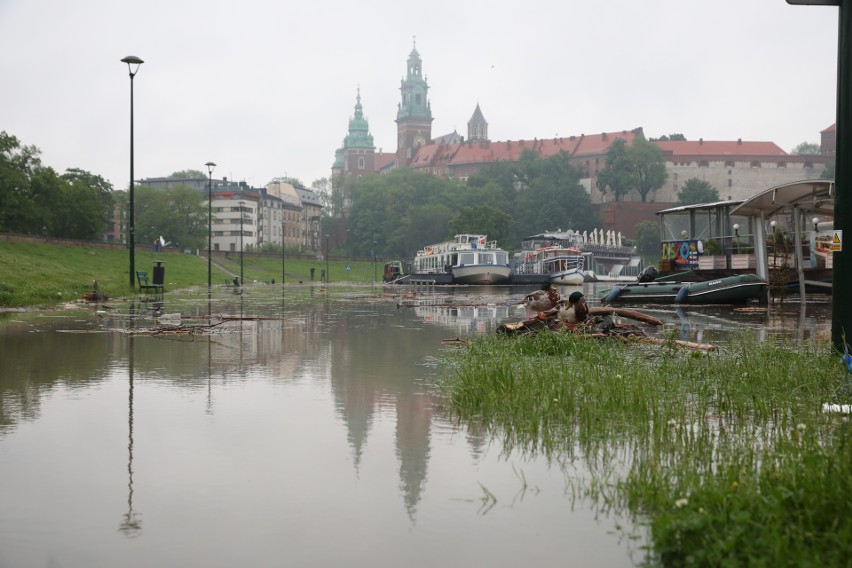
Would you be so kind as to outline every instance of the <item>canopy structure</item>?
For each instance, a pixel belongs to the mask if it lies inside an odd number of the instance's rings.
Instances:
[[[800,210],[809,211],[816,214],[832,216],[834,210],[835,184],[834,180],[808,180],[788,183],[768,189],[743,202],[731,210],[731,215],[738,215],[758,217],[769,217],[784,209],[792,209],[797,206]]]
[[[802,253],[801,217],[804,213],[833,216],[836,187],[834,180],[818,179],[787,183],[766,190],[745,201],[731,210],[730,214],[759,218],[761,227],[765,227],[763,222],[766,218],[776,215],[782,211],[792,211],[794,230],[794,243],[801,301],[804,302],[805,284],[818,285],[826,285],[819,282],[805,280]],[[768,261],[766,257],[766,241],[765,228],[755,232],[758,275],[768,279]]]

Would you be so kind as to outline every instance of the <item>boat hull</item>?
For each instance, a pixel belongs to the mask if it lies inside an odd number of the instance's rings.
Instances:
[[[554,284],[558,285],[577,286],[581,285],[585,282],[585,277],[581,269],[578,268],[565,271],[550,273],[550,281]]]
[[[727,277],[714,280],[695,282],[676,282],[658,281],[628,284],[611,289],[603,294],[602,303],[606,304],[623,303],[658,303],[681,304],[739,304],[765,297],[768,283],[764,280],[752,274]]]
[[[508,282],[512,270],[508,266],[490,265],[470,265],[472,266],[452,267],[453,283],[464,284],[496,284]]]

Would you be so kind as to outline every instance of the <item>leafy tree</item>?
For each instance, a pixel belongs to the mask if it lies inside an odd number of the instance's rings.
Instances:
[[[642,202],[645,202],[649,193],[663,186],[667,178],[667,174],[665,166],[665,160],[662,150],[657,146],[641,137],[635,137],[630,147],[628,154],[634,166],[635,188],[640,194]]]
[[[428,244],[444,241],[450,235],[459,232],[451,228],[451,219],[454,211],[446,205],[439,203],[430,203],[410,208],[407,217],[407,233],[405,239],[405,248],[402,252],[402,258],[413,256],[412,252],[417,250]]]
[[[34,146],[22,146],[16,137],[3,131],[0,134],[0,231],[24,233],[29,232],[32,226],[27,224],[25,217],[32,204],[30,198],[31,186],[30,181],[34,171],[41,168],[40,151]]]
[[[821,149],[819,145],[814,143],[802,142],[792,149],[791,153],[795,155],[817,155],[821,153]]]
[[[664,156],[661,149],[655,144],[646,140],[640,136],[636,136],[629,147],[624,139],[620,138],[614,141],[607,152],[606,165],[597,175],[598,189],[604,193],[608,190],[612,191],[616,201],[620,201],[623,196],[634,188],[639,194],[644,203],[649,193],[663,186],[667,177]]]
[[[341,198],[336,201],[331,182],[329,178],[324,177],[313,181],[311,188],[316,194],[318,199],[322,205],[322,215],[326,217],[339,217],[343,211],[343,202]]]
[[[678,199],[677,203],[680,205],[686,205],[715,202],[720,200],[719,191],[707,181],[696,178],[689,178],[684,184],[681,190],[678,194]]]
[[[465,233],[484,234],[488,235],[489,240],[498,240],[504,248],[512,248],[507,241],[512,219],[510,215],[496,208],[486,205],[466,206],[457,211],[450,222],[450,231],[452,235]]]
[[[649,221],[644,221],[635,225],[637,248],[639,255],[648,260],[659,260],[661,251],[660,230],[656,223]]]
[[[77,168],[70,168],[60,177],[69,184],[71,191],[76,193],[75,199],[82,199],[86,197],[94,200],[100,204],[100,211],[96,209],[94,203],[81,205],[92,217],[87,223],[89,227],[89,236],[76,238],[97,238],[106,228],[112,215],[115,202],[112,184],[99,175]]]
[[[135,198],[137,243],[152,243],[161,236],[173,246],[192,249],[206,247],[208,211],[206,205],[206,195],[186,186],[172,186],[165,188],[138,187],[136,191]]]
[[[172,173],[170,177],[172,178],[185,179],[191,179],[208,178],[208,174],[197,170],[193,170],[184,170]]]
[[[598,172],[596,177],[598,189],[604,194],[608,190],[612,192],[615,201],[620,201],[623,196],[634,187],[634,166],[628,154],[628,148],[626,140],[618,137],[610,146],[606,155],[606,163],[603,169]]]
[[[667,135],[663,135],[658,138],[651,138],[648,140],[652,142],[657,141],[687,141],[686,137],[682,134],[678,133]]]

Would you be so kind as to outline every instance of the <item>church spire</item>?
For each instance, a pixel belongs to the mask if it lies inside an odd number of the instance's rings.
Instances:
[[[468,130],[467,139],[470,141],[488,141],[488,124],[482,113],[478,101],[473,114],[467,124]]]

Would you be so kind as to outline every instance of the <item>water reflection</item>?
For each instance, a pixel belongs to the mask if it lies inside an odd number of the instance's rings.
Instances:
[[[142,523],[140,514],[134,511],[133,504],[133,410],[134,378],[133,374],[134,366],[134,338],[131,334],[128,338],[128,448],[128,460],[127,464],[128,482],[128,492],[127,501],[128,509],[123,518],[119,531],[126,537],[136,537],[141,533]]]
[[[146,514],[143,540],[179,552],[180,565],[212,565],[188,556],[191,550],[214,550],[223,556],[214,565],[227,565],[233,553],[217,546],[237,524],[255,550],[264,551],[264,536],[286,544],[295,564],[341,565],[347,552],[371,544],[404,562],[411,543],[435,565],[479,560],[497,567],[526,560],[552,566],[570,556],[585,565],[628,565],[627,554],[594,513],[560,500],[565,488],[564,474],[542,456],[501,454],[500,442],[478,424],[457,425],[442,414],[434,380],[443,370],[438,363],[444,338],[492,334],[499,324],[527,317],[517,306],[526,290],[504,287],[439,290],[417,297],[417,304],[398,307],[394,290],[338,292],[320,285],[288,288],[285,295],[248,286],[243,294],[214,290],[213,295],[169,295],[157,302],[140,301],[48,314],[0,315],[0,455],[17,455],[0,469],[0,487],[17,487],[16,493],[1,492],[0,526],[39,527],[42,518],[81,518],[80,527],[97,526],[106,518],[113,538],[118,517],[122,536],[140,536],[143,526],[138,500]],[[657,308],[652,314],[667,322],[661,333],[676,332],[691,340],[716,341],[742,328],[769,338],[787,333],[799,338],[830,338],[830,320],[815,308],[803,312],[789,311],[738,312],[728,309]],[[88,549],[113,550],[106,536],[77,532],[70,522],[60,529],[68,540]],[[199,326],[196,334],[153,333],[163,315],[177,313],[184,328]],[[66,464],[60,480],[27,481],[32,471],[49,471],[53,459]],[[482,525],[475,519],[481,503],[480,483],[498,498]],[[520,473],[542,492],[522,504],[513,499],[526,484]],[[535,551],[506,542],[505,533],[538,542]],[[56,439],[70,426],[75,442],[72,451]],[[198,540],[176,519],[197,518]],[[157,565],[159,560],[134,549],[139,565]],[[36,494],[62,489],[62,500],[39,500]],[[0,532],[0,549],[23,548]],[[571,463],[572,475],[588,477],[585,464]],[[102,565],[118,565],[127,552],[124,548]],[[269,564],[268,557],[255,557],[245,565]],[[330,534],[342,545],[324,550]],[[464,555],[472,549],[483,555],[475,560]],[[30,447],[30,454],[13,453],[20,446]],[[305,525],[325,528],[306,533]]]

